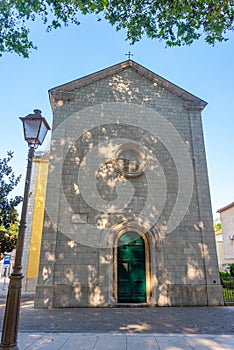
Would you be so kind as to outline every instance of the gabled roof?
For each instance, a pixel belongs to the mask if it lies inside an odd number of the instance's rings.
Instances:
[[[216,211],[219,213],[220,213],[224,211],[233,207],[234,207],[234,202],[233,202],[228,205],[219,209],[219,210]]]
[[[74,92],[75,90],[103,79],[112,76],[130,68],[132,69],[141,76],[162,87],[169,91],[173,94],[181,98],[188,103],[188,108],[191,104],[191,107],[202,110],[207,104],[204,100],[202,100],[194,95],[181,88],[158,75],[139,64],[134,61],[130,59],[117,64],[94,73],[67,83],[56,87],[49,90],[49,94],[52,102],[53,98],[63,99],[63,97],[70,93]]]

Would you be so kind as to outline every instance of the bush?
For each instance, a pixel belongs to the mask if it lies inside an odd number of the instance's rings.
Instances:
[[[228,272],[221,271],[220,273],[219,271],[221,279],[226,277],[230,277],[232,275]]]
[[[234,264],[231,264],[230,267],[230,273],[233,278],[234,276]]]

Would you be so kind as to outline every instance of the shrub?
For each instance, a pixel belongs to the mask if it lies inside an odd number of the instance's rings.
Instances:
[[[230,273],[233,278],[234,276],[234,264],[231,264],[230,267]]]
[[[220,272],[220,276],[221,278],[230,277],[231,276],[229,272],[220,271],[219,274]]]

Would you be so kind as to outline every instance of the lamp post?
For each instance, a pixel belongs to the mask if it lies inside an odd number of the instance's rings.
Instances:
[[[34,114],[30,114],[25,117],[20,118],[23,124],[24,132],[24,137],[28,144],[29,149],[28,152],[28,159],[23,201],[21,217],[19,228],[18,238],[14,265],[12,274],[10,275],[10,279],[6,304],[2,333],[2,337],[0,347],[1,350],[14,349],[18,349],[17,343],[18,333],[19,314],[21,294],[23,274],[22,273],[22,259],[24,243],[24,239],[26,226],[26,218],[30,185],[33,156],[36,148],[43,143],[47,132],[50,128],[46,120],[41,115],[41,111],[35,108]]]

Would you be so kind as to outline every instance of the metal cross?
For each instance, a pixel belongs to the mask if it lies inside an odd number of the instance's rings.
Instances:
[[[130,51],[124,55],[128,56],[129,61],[130,60],[132,55],[133,56],[134,56]]]

